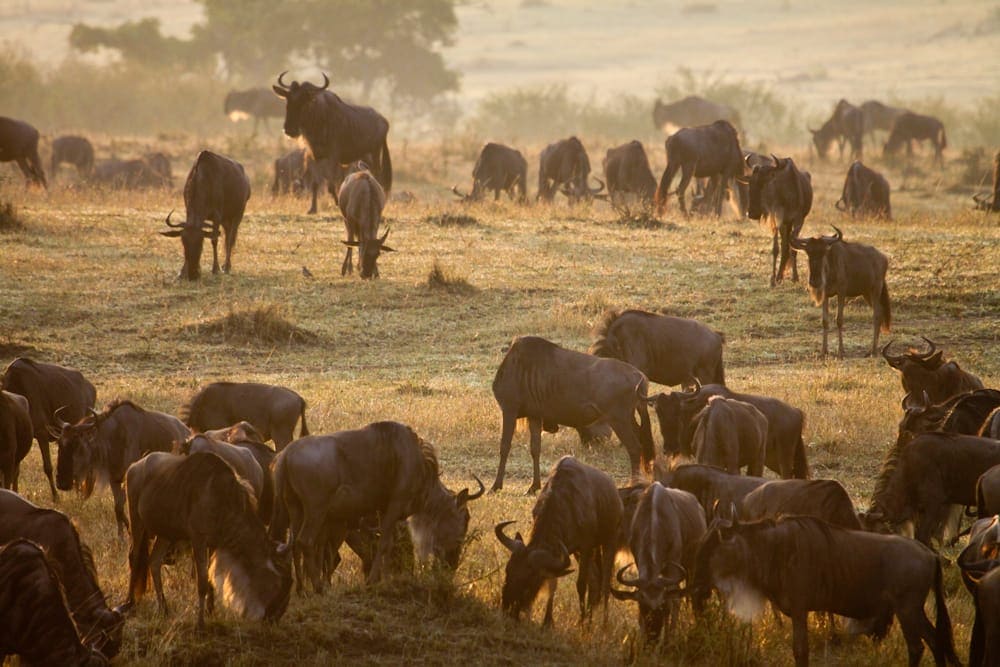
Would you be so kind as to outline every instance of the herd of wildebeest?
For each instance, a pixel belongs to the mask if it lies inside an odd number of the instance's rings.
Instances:
[[[958,563],[977,610],[968,659],[973,666],[1000,661],[1000,393],[946,358],[935,342],[894,355],[886,344],[880,354],[901,376],[904,395],[897,442],[886,458],[868,510],[859,513],[839,481],[810,478],[801,410],[775,398],[735,392],[725,384],[722,335],[697,321],[636,310],[607,312],[586,354],[535,336],[518,336],[508,348],[491,385],[503,419],[494,491],[501,490],[517,421],[526,418],[534,470],[529,492],[539,492],[529,539],[506,532],[512,521],[497,523],[494,535],[509,552],[500,606],[514,618],[529,610],[544,585],[549,593],[544,623],[551,623],[556,579],[569,573],[575,555],[581,619],[613,597],[637,602],[642,635],[654,643],[672,628],[684,598],[698,615],[715,590],[738,616],[749,617],[767,603],[792,619],[794,661],[808,662],[807,613],[825,612],[850,618],[850,631],[880,639],[898,617],[912,666],[928,645],[936,664],[958,664],[934,540],[945,541],[963,507],[977,517]],[[192,549],[201,627],[217,596],[246,618],[276,620],[286,611],[293,583],[320,592],[338,565],[343,542],[359,555],[367,582],[422,561],[456,568],[468,533],[471,503],[486,490],[452,492],[441,483],[436,449],[405,424],[387,421],[325,435],[309,435],[303,398],[287,387],[218,381],[203,388],[174,416],[118,399],[98,412],[96,389],[78,370],[18,357],[4,371],[0,402],[0,501],[0,655],[17,654],[31,664],[103,664],[117,656],[129,611],[152,581],[161,611],[168,611],[160,571],[183,542]],[[719,215],[726,192],[743,215],[769,219],[773,232],[772,285],[781,281],[789,264],[797,281],[796,249],[808,254],[810,295],[823,306],[823,354],[827,354],[828,300],[838,296],[838,353],[843,357],[843,302],[860,295],[874,308],[871,355],[891,321],[886,257],[874,248],[832,236],[803,239],[798,234],[812,206],[812,177],[790,159],[740,150],[735,110],[694,97],[654,107],[654,123],[682,127],[666,140],[667,167],[657,184],[640,141],[609,149],[603,164],[606,182],[592,188],[589,158],[576,136],[549,145],[539,156],[538,200],[607,198],[617,208],[635,202],[660,215],[675,192],[686,216],[685,191],[696,178],[694,208]],[[323,85],[285,81],[282,73],[273,89],[230,93],[224,111],[254,116],[283,115],[285,134],[303,139],[305,147],[275,161],[274,194],[301,187],[315,194],[325,181],[344,215],[348,238],[342,273],[351,272],[354,246],[362,278],[378,277],[377,258],[389,248],[378,228],[392,182],[387,120],[373,109],[348,104]],[[888,181],[860,161],[866,132],[887,129],[886,155],[921,139],[932,142],[938,162],[946,143],[943,125],[933,118],[869,101],[857,108],[842,99],[812,139],[821,158],[836,139],[854,154],[837,207],[856,217],[891,216]],[[35,506],[17,494],[19,467],[36,440],[52,495],[75,488],[87,498],[98,486],[110,486],[119,536],[129,539],[129,588],[125,604],[110,609],[97,583],[93,558],[67,515]],[[225,232],[225,273],[251,188],[241,164],[206,150],[199,154],[184,186],[185,218],[162,233],[183,241],[182,278],[198,279],[204,238],[211,239],[216,274],[220,228]],[[627,452],[632,480],[620,489],[608,474],[566,455],[543,482],[540,467],[541,432],[575,427],[584,441],[616,435]],[[121,184],[170,183],[169,162],[157,156],[95,164],[93,146],[81,136],[55,139],[51,166],[73,163],[87,179]],[[488,142],[475,165],[469,201],[507,191],[514,200],[527,200],[527,160],[514,148]],[[0,161],[16,160],[28,180],[46,186],[33,126],[0,117]],[[989,196],[975,199],[981,209],[1000,209],[1000,172]],[[657,416],[663,455],[657,454],[649,408]],[[650,397],[649,381],[682,388]],[[928,620],[923,605],[933,591],[936,622]],[[629,564],[614,573],[616,555],[629,554]],[[54,468],[49,443],[58,445]]]

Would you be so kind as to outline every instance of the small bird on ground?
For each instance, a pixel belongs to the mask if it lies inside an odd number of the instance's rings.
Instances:
[[[304,265],[302,267],[302,275],[307,278],[313,278],[314,276],[310,270]]]

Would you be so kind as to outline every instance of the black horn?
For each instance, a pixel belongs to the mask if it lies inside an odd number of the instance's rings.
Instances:
[[[322,75],[324,79],[324,85],[319,89],[322,90],[326,90],[328,87],[330,82],[328,77],[324,71]]]
[[[496,524],[494,533],[503,546],[513,553],[521,550],[524,546],[522,541],[510,538],[509,536],[505,534],[504,529],[509,525],[516,523],[516,521],[509,520]]]
[[[624,586],[637,587],[640,581],[638,577],[626,580],[623,575],[624,575],[625,571],[632,567],[632,564],[629,564],[619,569],[616,575],[616,580]]]
[[[53,414],[59,425],[63,429],[70,426],[69,422],[64,421],[60,415],[64,410],[68,409],[69,406],[64,405],[57,409]]]
[[[174,210],[171,211],[168,215],[165,220],[165,224],[169,227],[174,228],[179,228],[185,225],[182,223],[171,223],[171,217]]]
[[[282,87],[283,88],[288,89],[289,86],[283,82],[283,77],[286,73],[287,75],[287,70],[281,73],[278,78],[278,85]]]
[[[473,494],[470,494],[466,500],[471,501],[478,499],[484,495],[485,491],[485,487],[482,481],[477,475],[473,474],[473,477],[477,483],[479,487],[479,491]]]
[[[937,350],[936,344],[931,340],[926,337],[921,335],[921,337],[928,345],[930,349],[925,353],[919,355],[922,360],[926,360],[933,356]]]

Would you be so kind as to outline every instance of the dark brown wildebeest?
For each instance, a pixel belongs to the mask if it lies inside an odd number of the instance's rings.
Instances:
[[[941,566],[936,554],[925,546],[900,536],[878,535],[836,527],[814,517],[788,516],[775,520],[769,519],[748,523],[719,522],[702,543],[697,556],[693,582],[689,585],[695,599],[707,597],[713,587],[724,596],[731,612],[746,620],[762,611],[766,600],[792,619],[794,657],[797,666],[807,665],[809,653],[807,619],[809,611],[823,612],[872,621],[871,634],[879,640],[889,631],[893,616],[897,617],[904,635],[911,667],[918,665],[926,642],[937,665],[960,665],[954,649],[951,623],[944,595]],[[933,590],[935,598],[936,626],[931,624],[924,612],[925,597]]]
[[[116,158],[112,158],[96,163],[89,175],[90,182],[106,186],[113,189],[134,189],[146,187],[162,187],[168,184],[169,179],[155,169],[143,158],[124,160]]]
[[[654,478],[665,486],[687,491],[697,498],[709,522],[716,517],[718,508],[725,513],[734,507],[739,515],[742,510],[742,502],[744,497],[753,490],[768,482],[767,478],[731,474],[720,468],[713,466],[698,464],[672,465],[668,468],[661,467],[659,458],[654,471]]]
[[[392,164],[387,142],[389,122],[373,108],[349,104],[328,89],[329,80],[324,72],[324,85],[320,87],[308,82],[283,84],[284,71],[273,88],[275,94],[286,100],[284,130],[286,135],[293,138],[303,136],[313,156],[318,160],[329,159],[336,164],[346,164],[367,159],[373,174],[387,194],[392,191]]]
[[[353,248],[358,247],[358,268],[361,279],[378,278],[379,274],[377,263],[378,258],[382,252],[391,252],[395,250],[385,244],[389,232],[388,228],[382,236],[377,236],[386,200],[386,195],[379,183],[364,163],[355,163],[340,188],[338,202],[343,215],[347,239],[344,243],[347,247],[342,267],[342,276],[353,272],[352,261]]]
[[[169,157],[165,154],[161,152],[151,152],[146,154],[142,158],[146,165],[150,174],[151,185],[158,187],[169,187],[173,185],[173,178],[171,165]]]
[[[153,451],[171,451],[174,445],[185,441],[191,435],[188,427],[176,417],[160,412],[145,410],[127,399],[110,403],[100,414],[90,408],[90,414],[72,424],[62,421],[60,411],[56,411],[57,427],[49,427],[50,434],[58,441],[56,483],[60,490],[67,491],[76,486],[85,498],[89,498],[97,485],[107,483],[113,495],[119,538],[126,532],[125,494],[121,487],[128,467],[147,453]]]
[[[1000,514],[1000,464],[990,468],[979,477],[976,484],[976,496],[977,518],[985,518]]]
[[[6,391],[0,391],[0,482],[4,488],[17,491],[20,468],[20,462],[27,456],[34,438],[30,408],[26,398],[22,395]]]
[[[504,528],[515,522],[505,521],[495,525],[495,536],[511,553],[505,571],[501,605],[504,612],[517,620],[524,611],[529,614],[533,603],[543,585],[547,583],[548,597],[543,625],[551,626],[553,619],[553,604],[558,578],[570,573],[570,554],[576,555],[579,571],[576,584],[582,621],[592,615],[594,607],[602,603],[606,610],[623,512],[622,502],[612,479],[604,472],[585,464],[570,456],[564,456],[553,467],[532,511],[533,519],[532,530],[527,544],[518,532],[513,539],[504,533]]]
[[[484,198],[488,190],[493,190],[495,202],[499,200],[501,192],[506,192],[512,200],[522,203],[526,201],[527,162],[519,150],[500,144],[491,142],[483,146],[473,170],[473,183],[471,192],[466,195],[462,194],[455,185],[451,190],[464,201],[478,201]]]
[[[180,453],[186,455],[199,452],[206,452],[214,454],[225,461],[233,470],[239,478],[246,481],[252,489],[260,518],[265,523],[270,520],[272,503],[265,498],[265,476],[258,459],[250,449],[225,442],[215,440],[203,434],[196,434],[179,443],[178,441],[175,453]]]
[[[628,363],[643,372],[650,381],[670,386],[674,385],[693,386],[698,382],[724,384],[723,351],[724,335],[690,319],[663,315],[633,309],[622,311],[611,309],[606,312],[602,320],[593,331],[594,340],[588,351],[596,356],[619,359]]]
[[[161,566],[171,544],[184,541],[191,544],[198,595],[198,627],[203,629],[206,603],[210,614],[214,607],[214,591],[209,579],[210,554],[217,586],[226,604],[251,620],[278,620],[287,608],[292,581],[291,569],[284,549],[270,541],[257,514],[251,491],[237,477],[230,466],[216,455],[202,452],[184,456],[153,452],[130,466],[126,475],[131,541],[129,553],[130,581],[127,609],[145,594],[148,577],[152,576],[161,612],[166,615],[167,607],[162,587]]]
[[[300,193],[304,188],[304,171],[305,149],[300,148],[289,152],[274,161],[274,178],[271,189],[272,197],[279,194]]]
[[[268,118],[282,118],[285,113],[285,107],[268,88],[252,88],[245,90],[232,90],[226,96],[224,102],[224,113],[234,122],[242,120],[248,117],[252,117],[254,122],[253,129],[253,136],[257,131],[259,122],[263,120],[267,128]]]
[[[830,479],[816,479],[806,480],[793,479],[768,481],[745,495],[739,508],[739,517],[744,520],[775,519],[782,515],[803,515],[819,518],[833,525],[854,530],[862,529],[855,507],[849,495],[840,482]]]
[[[1000,390],[990,389],[980,389],[950,397],[941,403],[933,404],[925,393],[920,396],[909,394],[903,399],[904,414],[898,426],[897,446],[901,447],[918,434],[937,431],[969,435],[979,435],[990,418],[991,413],[1000,406]]]
[[[106,601],[97,581],[96,571],[91,551],[81,540],[71,520],[61,512],[39,508],[13,492],[0,491],[0,545],[20,538],[29,539],[43,548],[64,589],[68,607],[84,643],[97,650],[110,660],[118,654],[122,642],[123,618],[119,611],[108,608]]]
[[[0,116],[0,162],[15,161],[25,177],[28,185],[33,183],[48,188],[38,151],[39,134],[36,128],[25,122],[6,117]]]
[[[277,512],[287,513],[290,545],[293,551],[299,590],[303,589],[303,580],[308,576],[315,591],[322,592],[321,562],[324,550],[337,553],[350,528],[366,517],[377,512],[381,517],[379,545],[367,580],[372,583],[380,580],[395,539],[395,525],[407,518],[419,560],[427,561],[433,556],[451,568],[457,568],[470,518],[468,502],[480,496],[482,492],[471,496],[467,488],[456,494],[445,487],[441,481],[435,448],[402,423],[385,421],[374,423],[360,429],[341,431],[330,435],[301,437],[279,453],[274,462],[275,517],[272,521],[272,536],[284,522],[278,519]],[[299,555],[304,562],[305,573],[299,572]]]
[[[211,240],[213,252],[213,274],[218,274],[220,269],[217,250],[220,225],[225,233],[225,261],[222,267],[222,272],[229,273],[231,266],[231,255],[250,192],[250,185],[242,165],[230,159],[206,150],[199,154],[187,177],[184,189],[186,216],[184,223],[171,223],[169,213],[165,224],[173,229],[159,233],[168,237],[181,237],[185,260],[180,272],[180,277],[196,281],[200,276],[200,259],[205,237]]]
[[[50,170],[51,177],[55,178],[60,164],[65,163],[75,166],[79,175],[84,178],[89,175],[94,166],[94,149],[89,140],[84,137],[76,135],[64,135],[53,140]]]
[[[763,216],[768,219],[772,233],[772,274],[770,283],[772,287],[783,280],[787,264],[791,264],[793,282],[798,280],[796,252],[791,246],[791,240],[797,237],[811,208],[813,195],[810,173],[798,169],[791,157],[782,159],[772,156],[773,164],[756,164],[748,180],[747,217],[759,221]],[[745,164],[750,165],[749,156]],[[778,260],[780,252],[780,265]]]
[[[501,490],[517,419],[527,418],[530,435],[530,446],[533,463],[533,481],[527,492],[532,493],[541,488],[540,473],[541,431],[555,432],[562,425],[578,428],[602,422],[608,423],[628,453],[631,471],[634,477],[655,458],[646,398],[649,380],[630,364],[614,359],[605,359],[566,349],[540,337],[522,336],[514,339],[498,369],[492,385],[493,393],[502,411],[502,430],[498,470],[492,491]],[[640,424],[635,422],[635,412],[639,412]]]
[[[83,643],[68,609],[63,588],[51,564],[40,546],[26,539],[17,539],[0,547],[0,663],[8,655],[18,655],[24,665],[59,665],[89,667],[102,667],[110,664],[103,654]]]
[[[697,424],[692,439],[692,447],[699,463],[718,466],[733,474],[739,474],[741,466],[747,466],[747,475],[760,477],[763,473],[768,426],[767,418],[753,405],[740,401],[712,395],[708,400],[706,406],[694,417]]]
[[[837,296],[837,313],[838,355],[840,359],[844,357],[843,334],[843,310],[847,299],[860,296],[873,308],[873,337],[871,346],[866,356],[874,356],[877,352],[880,331],[888,332],[891,327],[891,302],[885,278],[888,265],[887,257],[872,246],[844,241],[842,232],[834,226],[835,235],[809,238],[804,240],[797,237],[791,240],[792,247],[806,251],[809,263],[809,292],[814,304],[822,306],[822,320],[823,334],[822,353],[825,357],[828,353],[829,301],[832,296]]]
[[[934,117],[906,111],[896,117],[892,125],[887,142],[884,146],[883,156],[887,158],[897,153],[901,146],[905,143],[907,148],[907,155],[912,157],[912,141],[930,141],[935,151],[934,161],[943,169],[944,164],[943,151],[947,146],[946,133],[942,122]]]
[[[892,342],[886,344],[880,352],[888,364],[900,372],[903,389],[907,396],[907,400],[914,398],[920,400],[926,391],[930,404],[939,404],[956,395],[985,387],[979,378],[961,369],[955,361],[943,362],[943,350],[938,350],[936,344],[928,338],[921,336],[931,349],[923,353],[913,348],[901,355],[890,355],[888,351]],[[909,406],[904,403],[904,409]]]
[[[96,402],[96,391],[93,385],[78,371],[53,364],[38,362],[22,357],[13,360],[6,368],[2,382],[3,389],[24,396],[28,402],[34,438],[38,442],[45,474],[48,479],[53,500],[57,497],[49,446],[51,436],[49,428],[59,427],[60,421],[54,413],[62,408],[61,419],[78,420],[84,417]]]
[[[1000,407],[994,409],[984,422],[978,434],[981,437],[988,437],[994,439],[1000,439]]]
[[[993,179],[992,194],[974,194],[973,198],[976,204],[976,209],[991,212],[1000,212],[1000,151],[998,151],[994,159]]]
[[[338,163],[329,158],[318,160],[307,150],[303,158],[304,169],[302,177],[302,185],[305,191],[311,195],[311,204],[307,214],[315,214],[318,210],[318,198],[320,190],[325,188],[326,192],[332,196],[335,203],[339,205],[339,191],[349,171],[349,167]],[[366,156],[364,164],[368,164],[367,160],[372,156]]]
[[[570,137],[550,144],[541,152],[536,200],[552,202],[558,190],[566,195],[571,205],[583,199],[588,199],[604,190],[604,183],[594,177],[601,185],[594,189],[588,185],[591,169],[589,158],[581,141],[575,136]]]
[[[658,129],[664,129],[667,124],[679,127],[692,127],[702,125],[708,125],[718,120],[725,120],[737,127],[741,126],[740,117],[737,111],[731,107],[723,104],[715,103],[698,96],[688,96],[676,102],[665,104],[658,99],[655,100],[652,114],[654,126]]]
[[[896,117],[906,111],[906,109],[889,106],[875,100],[869,100],[862,103],[860,106],[864,123],[864,132],[874,138],[875,129],[889,132]]]
[[[252,424],[264,441],[273,439],[279,451],[292,440],[296,423],[301,419],[300,438],[309,434],[305,418],[306,401],[297,393],[285,387],[256,383],[214,382],[199,390],[181,410],[181,419],[194,431],[201,432],[225,427],[244,420]]]
[[[667,138],[665,142],[667,164],[655,193],[656,213],[661,216],[665,210],[672,181],[677,172],[681,171],[681,179],[676,191],[682,212],[686,217],[688,213],[683,195],[692,178],[714,177],[718,179],[717,185],[713,191],[715,195],[715,216],[721,215],[723,193],[731,181],[743,173],[744,164],[736,129],[728,121],[718,120],[710,124],[684,128]]]
[[[609,201],[618,211],[627,208],[627,200],[630,195],[636,198],[644,209],[648,209],[653,205],[657,183],[649,164],[648,158],[641,142],[636,139],[625,144],[608,149],[602,163],[604,173],[607,183]]]
[[[889,184],[886,178],[878,172],[864,165],[860,161],[856,161],[851,164],[846,175],[841,198],[835,203],[835,207],[842,212],[849,212],[854,219],[871,217],[892,219]]]
[[[863,152],[863,137],[865,129],[864,116],[862,110],[841,98],[837,104],[830,118],[817,130],[809,129],[813,136],[813,143],[821,160],[825,160],[830,145],[835,139],[839,142],[840,157],[843,158],[843,149],[845,141],[851,144],[851,155],[853,160],[861,160]]]
[[[961,569],[963,581],[973,598],[976,614],[970,639],[969,658],[969,667],[987,667],[1000,663],[1000,566],[1000,528],[996,515],[976,522],[971,530],[969,543],[959,556],[957,562]]]
[[[669,635],[679,611],[680,586],[694,566],[698,545],[706,530],[705,512],[691,493],[676,489],[667,488],[654,481],[642,493],[630,525],[628,542],[639,576],[626,580],[623,575],[628,565],[618,571],[617,579],[620,583],[635,590],[619,590],[611,587],[611,593],[618,599],[635,600],[638,604],[640,626],[647,642],[656,642],[665,629]]]

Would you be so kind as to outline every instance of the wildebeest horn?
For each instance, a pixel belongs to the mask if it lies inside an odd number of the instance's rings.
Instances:
[[[790,246],[796,249],[805,250],[806,246],[806,241],[796,236],[790,239],[789,242]]]
[[[623,576],[625,571],[632,567],[632,564],[629,564],[619,569],[616,575],[616,580],[624,586],[637,587],[639,583],[639,577],[627,580]]]
[[[96,419],[100,416],[98,412],[92,407],[88,407],[88,412]]]
[[[68,409],[69,406],[64,405],[57,409],[53,414],[53,415],[59,424],[60,428],[65,428],[70,426],[70,424],[61,418],[60,413],[64,410]]]
[[[388,227],[387,227],[385,232],[379,239],[380,244],[385,242],[390,231]]]
[[[185,225],[182,223],[171,223],[171,216],[174,211],[173,208],[166,218],[165,222],[168,227],[175,228],[183,227]]]
[[[464,490],[466,494],[466,502],[472,501],[477,499],[484,495],[485,491],[485,487],[482,481],[477,475],[473,474],[473,477],[476,481],[479,487],[479,491],[470,495],[467,488]]]
[[[828,243],[833,243],[837,242],[842,241],[843,236],[842,232],[838,227],[831,225],[831,226],[835,231],[834,237],[823,237]]]
[[[130,612],[134,604],[133,602],[129,601],[118,606],[114,607],[113,611],[123,616]]]
[[[324,79],[324,85],[319,89],[322,90],[326,90],[328,87],[330,82],[328,77],[324,71],[322,75]]]
[[[282,87],[283,88],[288,89],[288,85],[283,83],[283,77],[286,73],[287,75],[287,70],[281,73],[278,78],[278,85]]]
[[[495,529],[495,534],[500,543],[513,553],[519,551],[524,548],[523,542],[511,538],[505,534],[504,529],[509,525],[516,523],[516,521],[510,520],[496,524]]]
[[[883,357],[889,365],[895,368],[899,364],[901,363],[905,355],[889,355],[888,350],[894,341],[895,340],[891,340],[882,347],[881,353]]]
[[[666,566],[676,569],[680,574],[682,579],[686,579],[688,577],[686,568],[685,568],[679,563],[675,561],[669,561]]]
[[[930,348],[928,352],[919,355],[922,360],[926,360],[933,356],[937,349],[936,345],[933,341],[922,335],[921,334],[921,338],[928,344]]]
[[[598,188],[594,189],[588,187],[588,189],[592,195],[596,195],[605,189],[606,185],[599,177],[593,176],[594,180],[598,182],[600,185]]]
[[[452,189],[453,193],[459,197],[464,200],[469,198],[469,195],[464,194],[459,191],[457,185],[454,185]]]

